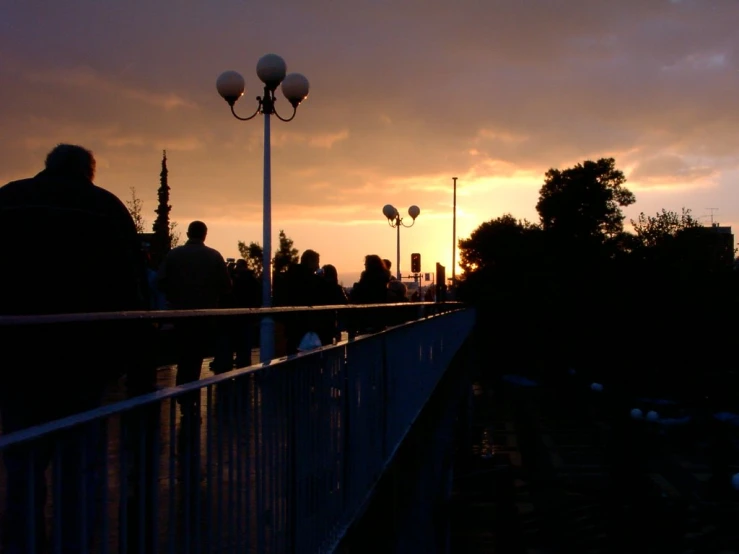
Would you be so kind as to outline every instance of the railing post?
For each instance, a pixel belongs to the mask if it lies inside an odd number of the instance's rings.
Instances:
[[[298,440],[298,412],[296,404],[298,399],[297,389],[298,385],[297,372],[291,367],[294,376],[288,380],[288,397],[286,418],[289,431],[288,450],[288,507],[289,531],[290,542],[289,549],[292,554],[298,554],[298,477],[297,462]]]
[[[352,382],[349,373],[351,370],[351,365],[348,361],[345,348],[343,359],[343,389],[342,393],[343,405],[343,420],[342,424],[343,432],[343,451],[342,455],[343,461],[342,475],[343,485],[343,505],[345,510],[348,505],[352,491],[351,470],[353,466],[351,443],[353,419],[352,415],[352,403],[350,400]]]
[[[382,400],[382,408],[383,412],[382,417],[382,447],[383,459],[386,460],[389,454],[388,441],[388,427],[389,429],[388,419],[390,396],[389,376],[388,371],[387,351],[386,342],[383,338],[380,342],[382,353],[382,368],[381,372],[383,397]]]

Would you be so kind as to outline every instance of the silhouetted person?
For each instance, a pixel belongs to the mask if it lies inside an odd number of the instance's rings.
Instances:
[[[157,270],[151,252],[151,245],[145,242],[142,246],[145,258],[147,270],[147,281],[149,289],[149,306],[151,310],[161,311],[167,309],[167,303],[165,295],[159,290],[157,283]]]
[[[170,310],[218,309],[223,298],[231,289],[231,281],[225,261],[219,252],[203,244],[207,235],[207,226],[202,221],[192,221],[188,227],[186,243],[169,251],[160,266],[158,276],[159,289],[166,295]],[[196,499],[192,496],[197,489],[200,475],[200,390],[177,397],[182,416],[177,439],[178,482],[184,487],[184,493],[190,500],[184,504],[192,507]],[[175,320],[174,329],[176,343],[177,361],[176,385],[182,385],[199,379],[206,351],[215,335],[215,326],[212,320],[199,317],[189,317]],[[198,517],[197,511],[192,509],[185,514],[187,524],[192,525]]]
[[[391,276],[389,271],[380,257],[376,255],[366,255],[365,260],[365,270],[361,273],[359,281],[353,285],[350,295],[350,301],[355,304],[378,304],[387,303],[387,287]],[[383,314],[378,312],[374,313],[368,313],[362,312],[362,323],[359,327],[359,332],[372,332],[384,328]]]
[[[124,204],[113,194],[93,184],[96,162],[91,152],[77,145],[60,144],[47,155],[45,169],[33,178],[12,182],[0,188],[0,254],[5,263],[0,275],[0,315],[28,315],[97,312],[147,309],[145,262],[134,223]],[[0,343],[0,409],[4,434],[100,406],[104,384],[118,377],[140,353],[146,337],[143,328],[95,323],[2,328]],[[81,429],[73,428],[61,435],[39,439],[6,450],[3,454],[7,477],[7,507],[3,538],[4,553],[28,552],[32,524],[38,551],[45,550],[46,469],[54,455],[55,441],[62,446],[57,459],[61,466],[60,499],[63,524],[52,532],[61,535],[62,552],[87,552],[94,528],[96,467],[105,452],[94,424]],[[47,271],[40,271],[37,260],[42,253]],[[88,491],[85,504],[80,500],[85,482]],[[28,505],[32,490],[34,506]]]
[[[400,280],[394,279],[388,282],[387,289],[387,303],[410,303],[407,294],[407,285]],[[398,325],[407,321],[409,315],[407,310],[400,308],[392,308],[387,311],[386,316],[385,323],[389,325]]]
[[[261,305],[261,283],[252,270],[248,268],[246,260],[240,259],[236,261],[232,274],[233,287],[231,296],[232,306],[237,308],[258,307]]]
[[[217,373],[228,371],[236,367],[245,367],[251,364],[251,352],[254,321],[245,319],[239,320],[229,318],[221,323],[220,327],[217,352],[212,364],[213,371]],[[246,259],[238,259],[230,268],[230,273],[233,285],[230,294],[226,295],[222,304],[222,308],[255,308],[261,306],[261,283],[252,270],[248,268]],[[237,356],[234,365],[234,352]]]
[[[334,265],[328,264],[322,267],[321,276],[323,283],[322,292],[324,305],[345,305],[349,303],[348,298],[344,289],[339,283],[337,270]],[[333,311],[321,313],[321,326],[318,333],[323,345],[332,345],[335,339],[338,342],[341,338],[341,329],[338,322],[336,312]]]
[[[356,283],[352,289],[350,297],[351,302],[360,304],[383,303],[387,302],[387,285],[391,278],[390,272],[386,267],[382,259],[376,255],[367,255],[365,258],[365,269],[360,276],[360,280]]]
[[[316,273],[320,265],[320,254],[312,250],[307,250],[302,253],[299,264],[294,264],[289,267],[282,285],[284,289],[280,295],[285,306],[313,306],[325,304],[323,293],[323,281]],[[309,332],[318,332],[320,325],[320,320],[314,313],[297,313],[287,317],[285,323],[285,332],[288,355],[297,353],[300,342],[304,335]]]
[[[189,224],[187,232],[188,241],[184,245],[174,248],[167,254],[160,267],[157,280],[159,288],[166,296],[170,309],[177,310],[214,309],[219,307],[221,300],[231,289],[231,281],[225,261],[220,253],[204,244],[207,233],[207,226],[202,221],[195,221]],[[175,329],[178,351],[176,384],[179,385],[200,379],[206,342],[212,335],[212,329],[208,322],[200,318],[186,318],[176,320]]]
[[[401,281],[395,279],[388,282],[387,289],[387,301],[391,303],[408,302],[407,293],[407,286]]]
[[[257,308],[261,306],[262,299],[261,282],[253,271],[247,267],[246,259],[238,259],[233,274],[233,300],[235,308]],[[253,339],[255,335],[255,321],[251,320],[237,322],[234,339],[235,355],[235,366],[239,368],[251,365],[251,354]]]
[[[383,262],[386,268],[390,274],[390,280],[394,280],[396,279],[391,270],[392,270],[392,262],[388,259],[382,259]]]

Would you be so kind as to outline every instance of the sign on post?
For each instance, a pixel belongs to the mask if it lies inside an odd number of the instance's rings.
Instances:
[[[446,288],[445,267],[437,262],[436,265],[436,301],[441,302],[445,300],[446,294]]]

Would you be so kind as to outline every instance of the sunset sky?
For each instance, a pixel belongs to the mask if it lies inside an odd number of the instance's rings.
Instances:
[[[153,221],[162,149],[167,149],[173,218],[183,231],[192,219],[205,220],[210,230],[207,242],[227,257],[237,257],[237,240],[262,242],[262,120],[237,122],[215,90],[215,79],[224,70],[234,69],[245,76],[248,90],[236,108],[244,116],[252,113],[261,90],[254,70],[260,55],[273,52],[285,57],[289,70],[306,74],[312,92],[291,123],[273,122],[273,244],[283,228],[299,250],[317,249],[323,263],[333,263],[347,286],[357,279],[365,254],[375,253],[395,261],[395,234],[381,214],[383,204],[392,203],[405,215],[413,203],[422,209],[414,228],[401,230],[401,268],[410,270],[410,253],[421,252],[425,272],[440,261],[451,275],[452,237],[452,176],[458,176],[457,236],[464,239],[481,223],[505,213],[537,221],[535,206],[545,170],[600,157],[615,157],[637,199],[626,217],[686,207],[708,224],[711,207],[716,221],[739,228],[739,4],[738,0],[334,0],[248,2],[244,0],[3,0],[0,4],[0,179],[2,183],[39,172],[46,153],[60,141],[88,146],[99,160],[96,183],[126,200],[135,186],[150,225]],[[289,115],[288,103],[280,96],[277,109]]]

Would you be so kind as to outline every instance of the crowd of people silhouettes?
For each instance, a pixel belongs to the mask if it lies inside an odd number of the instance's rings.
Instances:
[[[220,252],[205,245],[208,228],[201,220],[189,223],[186,243],[169,251],[159,267],[152,267],[151,258],[126,207],[115,195],[94,184],[96,162],[92,153],[79,145],[59,144],[47,156],[44,169],[35,176],[0,186],[0,224],[6,238],[2,245],[4,259],[13,261],[0,274],[0,315],[35,315],[153,310],[191,310],[260,307],[261,291],[260,281],[243,259],[227,264]],[[152,389],[156,364],[151,354],[156,328],[145,321],[106,325],[83,322],[61,326],[20,326],[3,329],[2,337],[5,371],[0,371],[0,416],[5,434],[101,406],[105,386],[129,371],[130,390],[145,392]],[[82,490],[90,490],[82,481],[95,472],[75,471],[80,459],[69,452],[55,452],[53,438],[34,446],[34,462],[29,469],[27,448],[17,446],[4,452],[9,510],[3,523],[3,552],[28,552],[27,519],[31,512],[36,520],[36,545],[46,545],[44,510],[46,496],[45,471],[57,454],[65,476],[61,500],[66,523],[61,538],[63,552],[85,552],[85,539],[78,531]],[[407,287],[391,275],[389,260],[367,254],[363,273],[347,297],[334,265],[320,265],[320,255],[311,249],[303,251],[300,261],[274,277],[274,305],[302,307],[407,302]],[[175,342],[178,385],[199,379],[206,353],[213,353],[212,371],[222,372],[250,365],[256,327],[236,317],[221,324],[206,318],[178,317],[172,325]],[[343,333],[373,332],[399,320],[388,312],[372,313],[362,321],[340,321],[335,310],[319,310],[301,314],[299,310],[284,317],[284,327],[287,355],[299,353],[302,338],[314,332],[323,346],[339,341]],[[186,396],[179,401],[183,416],[197,410],[197,400]],[[46,267],[54,267],[53,277],[38,268],[37,258],[43,251]],[[34,482],[34,498],[28,498],[28,482]],[[70,387],[69,367],[75,370],[74,387]],[[100,456],[100,449],[87,448],[89,456]],[[88,429],[87,442],[103,441],[101,437],[90,437]],[[40,343],[44,348],[29,350]]]

